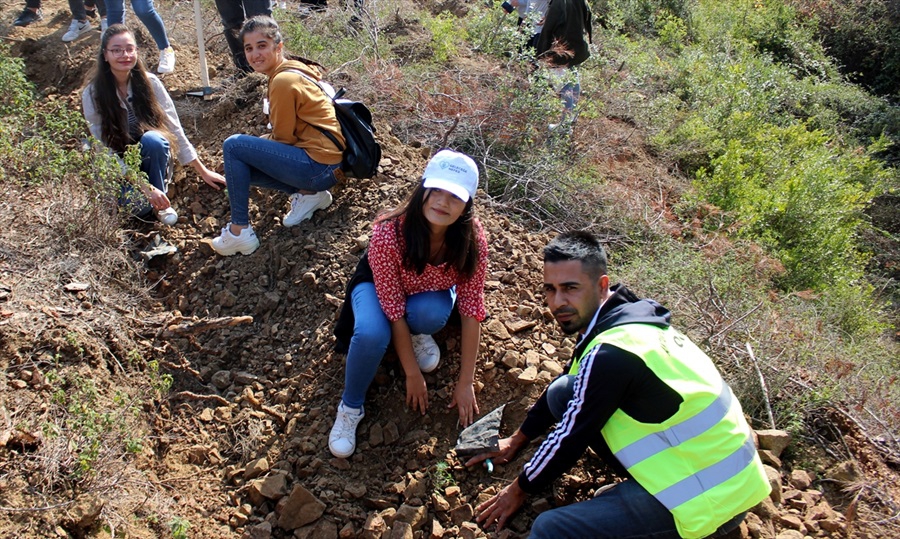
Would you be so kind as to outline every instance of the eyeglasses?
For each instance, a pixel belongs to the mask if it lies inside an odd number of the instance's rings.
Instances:
[[[106,49],[107,52],[115,57],[120,57],[125,54],[132,55],[136,53],[138,47],[131,46],[123,48],[111,48]]]

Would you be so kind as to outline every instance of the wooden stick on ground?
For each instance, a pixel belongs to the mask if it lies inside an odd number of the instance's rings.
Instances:
[[[174,325],[170,325],[163,334],[164,337],[169,337],[183,335],[193,335],[211,330],[240,325],[252,324],[254,320],[252,316],[239,316],[237,317],[225,317],[203,320],[191,323],[185,323]]]
[[[770,426],[773,430],[776,428],[767,387],[764,377],[757,362],[749,342],[745,345],[758,376],[761,386],[768,416]]]

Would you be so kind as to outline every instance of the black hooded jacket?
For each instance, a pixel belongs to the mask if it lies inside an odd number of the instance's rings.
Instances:
[[[674,415],[683,401],[682,397],[653,373],[640,357],[609,344],[602,344],[584,353],[575,382],[575,393],[563,418],[538,449],[519,476],[519,485],[525,492],[536,493],[574,466],[589,446],[621,476],[629,477],[624,467],[615,459],[601,435],[601,429],[614,412],[619,409],[640,422],[659,423]],[[602,305],[594,327],[579,342],[572,359],[579,357],[596,335],[612,328],[633,323],[650,324],[664,329],[670,326],[670,312],[653,300],[638,298],[621,284],[611,288],[612,295]],[[556,422],[548,407],[546,390],[530,410],[519,430],[530,440],[542,435]]]
[[[592,38],[592,31],[591,12],[585,0],[551,0],[546,13],[543,28],[539,36],[536,48],[536,57],[542,58],[557,45],[569,51],[572,55],[565,63],[553,62],[559,66],[574,67],[584,62],[590,55],[588,44]],[[584,37],[585,32],[588,36],[588,42]]]

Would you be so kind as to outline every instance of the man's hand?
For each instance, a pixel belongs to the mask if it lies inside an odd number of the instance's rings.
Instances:
[[[452,400],[448,407],[451,408],[458,405],[459,419],[460,423],[463,428],[467,427],[474,421],[474,417],[479,413],[479,410],[472,383],[465,383],[459,382],[454,390]]]
[[[482,453],[473,457],[466,462],[465,466],[470,467],[491,458],[493,463],[498,464],[505,464],[513,460],[518,453],[529,441],[518,429],[512,436],[499,440],[499,450],[495,452]]]
[[[406,404],[415,411],[421,411],[421,414],[424,415],[428,406],[427,387],[424,378],[420,372],[417,371],[406,377]]]
[[[528,495],[518,486],[518,480],[516,479],[496,495],[478,506],[476,509],[477,516],[475,521],[482,523],[482,527],[486,529],[496,522],[498,531],[503,528],[508,520],[523,504]]]

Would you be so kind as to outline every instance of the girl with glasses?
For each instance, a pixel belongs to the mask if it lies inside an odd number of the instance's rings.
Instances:
[[[140,56],[133,33],[120,23],[110,26],[102,35],[95,75],[82,94],[83,108],[92,136],[121,156],[129,145],[140,144],[141,171],[147,174],[149,183],[136,186],[143,196],[135,194],[135,186],[123,185],[120,200],[120,205],[128,205],[139,218],[153,213],[159,221],[167,225],[176,224],[178,216],[166,195],[171,155],[175,153],[180,163],[190,165],[207,184],[218,190],[226,181],[221,175],[208,169],[202,162],[184,133],[171,98],[158,78],[147,71]]]

